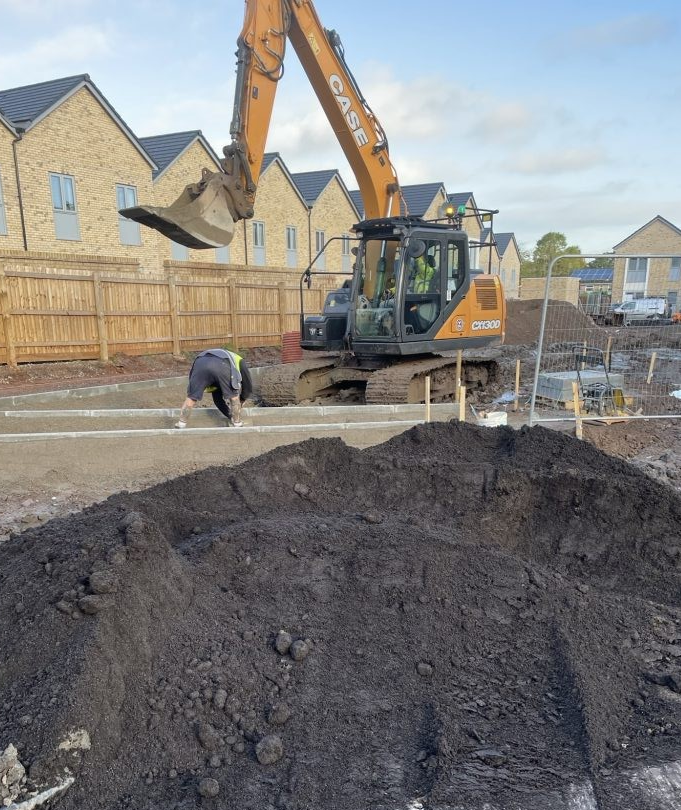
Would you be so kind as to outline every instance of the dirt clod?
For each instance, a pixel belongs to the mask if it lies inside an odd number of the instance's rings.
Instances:
[[[218,781],[213,778],[204,778],[199,783],[198,788],[198,792],[202,797],[209,798],[213,798],[219,795],[220,789]]]
[[[284,747],[281,738],[276,735],[268,735],[260,740],[256,746],[255,751],[258,762],[263,765],[268,765],[273,764],[280,760],[284,753]]]

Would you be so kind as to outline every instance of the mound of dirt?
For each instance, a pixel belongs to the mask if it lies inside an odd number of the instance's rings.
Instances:
[[[681,501],[673,491],[589,445],[545,429],[487,429],[451,423],[420,426],[382,445],[359,451],[330,438],[283,447],[236,468],[211,468],[135,493],[121,493],[80,513],[13,537],[0,548],[0,752],[13,743],[30,779],[22,789],[50,787],[68,773],[76,780],[59,801],[62,808],[220,808],[315,810],[436,808],[442,810],[667,808],[665,781],[681,751],[681,542],[678,535]]]
[[[507,314],[505,344],[516,345],[536,344],[539,337],[543,299],[531,299],[529,300],[511,300],[507,302]],[[565,332],[566,337],[581,334],[583,338],[589,334],[597,345],[599,336],[605,331],[596,325],[591,318],[580,312],[578,308],[568,302],[550,300],[547,315],[547,328],[552,328],[553,340],[561,339],[555,333],[558,327]]]

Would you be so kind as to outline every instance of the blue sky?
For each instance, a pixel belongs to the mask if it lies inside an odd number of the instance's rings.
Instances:
[[[585,252],[607,251],[658,213],[681,228],[681,3],[669,0],[647,2],[502,2],[495,0],[476,6],[447,1],[369,3],[364,0],[315,0],[322,23],[340,33],[350,67],[388,135],[392,157],[402,184],[442,181],[449,192],[473,191],[479,206],[500,209],[494,224],[498,231],[513,231],[522,247],[530,248],[547,231],[559,231]],[[233,99],[236,39],[243,23],[243,0],[188,2],[173,0],[0,0],[0,87],[7,88],[86,72],[139,137],[200,128],[218,152],[228,142]],[[357,185],[292,50],[288,49],[285,76],[279,87],[267,149],[280,152],[291,172],[338,167],[349,189]]]

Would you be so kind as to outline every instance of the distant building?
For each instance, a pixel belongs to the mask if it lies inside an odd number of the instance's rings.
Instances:
[[[681,229],[663,217],[658,215],[614,247],[614,253],[641,254],[636,258],[614,258],[613,299],[621,301],[653,296],[666,297],[672,309],[678,311],[681,304]],[[652,254],[665,254],[676,254],[676,258],[648,258]]]

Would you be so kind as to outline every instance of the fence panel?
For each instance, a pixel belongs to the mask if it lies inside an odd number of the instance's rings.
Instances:
[[[280,345],[283,333],[299,329],[300,291],[297,274],[270,273],[275,283],[244,277],[243,272],[232,276],[202,274],[194,279],[187,274],[164,277],[117,275],[103,271],[70,273],[40,272],[0,269],[0,362],[15,365],[20,362],[74,359],[99,359],[104,361],[117,352],[133,355],[189,351],[227,344],[241,347]],[[304,292],[305,312],[321,312],[327,291],[338,287],[345,278],[331,275],[314,278],[313,288]]]
[[[681,323],[676,323],[667,315],[626,324],[612,323],[613,315],[604,320],[601,312],[589,314],[558,298],[558,292],[553,290],[556,280],[550,272],[546,283],[530,413],[530,424],[561,420],[574,420],[581,431],[581,420],[613,421],[681,416]],[[631,258],[651,258],[637,255]],[[607,258],[601,256],[581,258]]]

